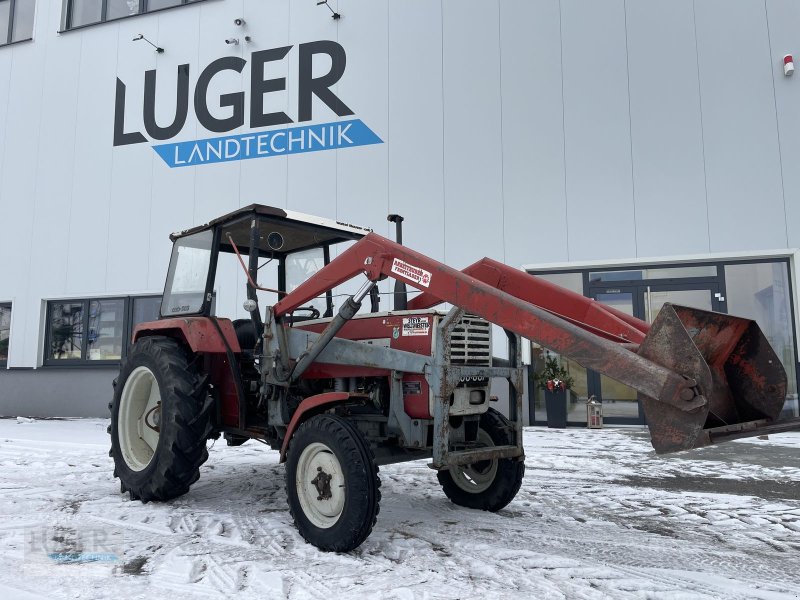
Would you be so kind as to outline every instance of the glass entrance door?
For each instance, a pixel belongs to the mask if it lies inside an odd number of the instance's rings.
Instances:
[[[687,284],[667,284],[657,283],[653,285],[638,282],[634,284],[595,289],[592,294],[593,298],[601,302],[647,322],[652,323],[664,305],[670,303],[706,310],[724,311],[724,300],[717,283]],[[603,419],[610,423],[643,423],[644,419],[637,398],[637,394],[635,390],[604,375],[590,371],[588,375],[588,383],[589,393],[594,395],[603,402]]]

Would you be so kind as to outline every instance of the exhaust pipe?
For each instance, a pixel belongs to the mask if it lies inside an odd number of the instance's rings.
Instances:
[[[394,311],[407,310],[407,306],[408,300],[406,284],[396,279],[394,283],[393,306]],[[396,240],[397,244],[402,245],[402,223],[405,219],[398,214],[391,214],[386,217],[389,222],[394,222],[396,226]]]

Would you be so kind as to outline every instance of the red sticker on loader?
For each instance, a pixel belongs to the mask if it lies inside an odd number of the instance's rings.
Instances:
[[[420,285],[425,287],[429,286],[431,279],[431,273],[421,268],[414,266],[395,257],[391,268],[391,272]]]

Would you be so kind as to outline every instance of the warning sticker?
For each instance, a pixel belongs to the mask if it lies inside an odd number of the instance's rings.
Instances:
[[[425,287],[429,286],[431,279],[431,273],[425,270],[405,262],[395,257],[390,271],[408,280],[421,285]]]
[[[426,336],[429,332],[430,325],[428,316],[421,317],[411,317],[402,319],[402,336]]]
[[[421,395],[421,382],[417,381],[403,381],[402,384],[403,395]]]

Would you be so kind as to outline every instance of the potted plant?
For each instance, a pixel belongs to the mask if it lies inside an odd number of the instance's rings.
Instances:
[[[565,428],[567,420],[567,394],[574,384],[574,380],[560,363],[556,357],[548,353],[545,357],[545,365],[543,371],[536,376],[539,387],[544,390],[548,427],[553,428]]]

